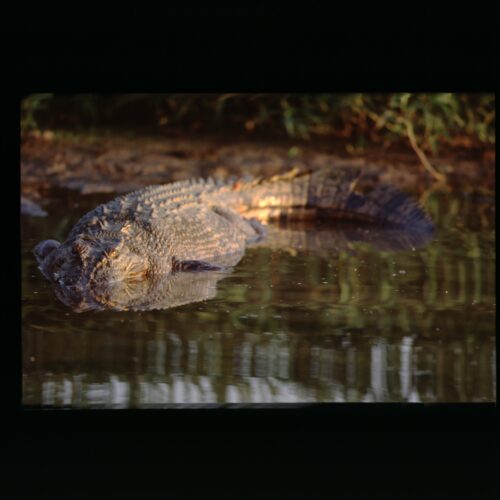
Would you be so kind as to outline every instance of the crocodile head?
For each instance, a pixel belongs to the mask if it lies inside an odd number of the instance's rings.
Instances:
[[[133,251],[123,239],[112,239],[100,240],[87,236],[80,236],[62,243],[52,240],[46,240],[39,243],[34,249],[34,253],[42,273],[56,285],[56,292],[60,300],[78,311],[82,311],[112,306],[111,302],[114,298],[144,293],[151,265],[149,259]]]

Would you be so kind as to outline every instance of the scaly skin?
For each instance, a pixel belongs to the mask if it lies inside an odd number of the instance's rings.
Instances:
[[[185,271],[219,270],[238,262],[247,245],[257,241],[265,235],[265,227],[257,220],[323,218],[365,222],[396,228],[410,228],[414,232],[429,232],[433,224],[420,207],[399,191],[389,186],[379,186],[366,196],[353,191],[361,172],[350,167],[304,173],[293,172],[267,180],[237,181],[224,183],[211,180],[197,180],[149,187],[126,195],[99,206],[81,218],[71,231],[64,243],[48,240],[39,243],[34,250],[40,269],[46,277],[56,284],[59,298],[79,310],[109,308],[128,309],[123,304],[137,303],[140,297],[150,294],[168,279],[177,273]]]

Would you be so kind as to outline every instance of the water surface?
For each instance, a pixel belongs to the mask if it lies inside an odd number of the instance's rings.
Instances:
[[[249,249],[233,271],[211,281],[209,293],[190,303],[171,308],[134,312],[105,311],[77,313],[58,301],[51,286],[39,272],[31,249],[41,240],[49,238],[64,240],[72,225],[86,212],[112,195],[85,196],[63,191],[51,195],[47,218],[21,216],[22,258],[22,326],[23,404],[62,407],[144,408],[179,403],[369,402],[494,402],[496,393],[495,322],[496,317],[494,199],[465,193],[432,192],[425,203],[437,226],[433,239],[425,245],[393,250],[370,244],[332,227],[307,228],[291,226],[273,230],[271,240]]]

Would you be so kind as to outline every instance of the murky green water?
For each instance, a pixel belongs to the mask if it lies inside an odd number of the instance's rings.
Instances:
[[[48,218],[22,217],[22,314],[23,404],[30,405],[119,408],[159,406],[175,403],[368,402],[390,401],[431,402],[457,402],[494,401],[496,392],[495,323],[496,318],[494,200],[460,193],[437,192],[432,193],[426,203],[438,227],[433,240],[424,247],[392,251],[356,241],[356,233],[323,227],[319,229],[289,227],[274,231],[268,243],[249,249],[232,273],[214,278],[194,302],[168,309],[140,312],[120,312],[108,311],[76,313],[57,300],[51,287],[38,270],[31,250],[40,240],[50,238],[62,240],[79,217],[112,195],[82,197],[74,193],[60,193],[51,199]]]

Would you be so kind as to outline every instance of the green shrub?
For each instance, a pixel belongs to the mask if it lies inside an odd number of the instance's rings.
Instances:
[[[120,124],[129,124],[129,128],[170,129],[190,129],[194,126],[201,130],[211,131],[231,128],[261,133],[271,136],[286,136],[305,140],[320,136],[345,137],[359,146],[367,142],[381,142],[387,144],[409,140],[412,134],[422,151],[436,153],[441,145],[482,146],[495,144],[495,102],[493,94],[467,94],[445,93],[423,94],[406,93],[378,94],[361,93],[343,94],[234,94],[117,94],[113,95],[83,94],[64,96],[49,94],[33,94],[22,100],[21,113],[22,131],[49,128],[77,129],[82,130],[91,127],[115,127]]]

